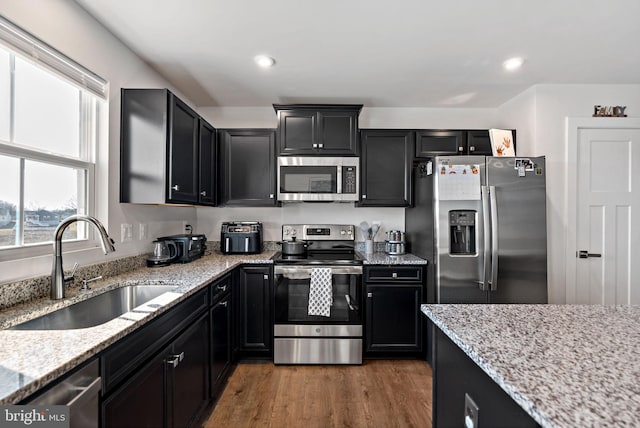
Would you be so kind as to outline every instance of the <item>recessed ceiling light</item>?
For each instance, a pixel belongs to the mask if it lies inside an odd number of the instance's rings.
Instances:
[[[275,63],[275,59],[266,55],[259,55],[254,58],[254,62],[258,65],[263,68],[267,68],[272,67]]]
[[[524,61],[524,59],[520,57],[515,57],[507,60],[503,63],[503,67],[508,71],[514,71],[518,69],[523,65]]]

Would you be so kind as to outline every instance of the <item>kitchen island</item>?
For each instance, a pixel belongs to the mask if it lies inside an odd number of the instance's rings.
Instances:
[[[640,426],[640,306],[534,305],[422,305],[421,310],[433,323],[436,336],[434,366],[434,426],[448,426],[453,420],[461,427],[465,422],[465,390],[473,390],[475,381],[484,382],[485,388],[472,399],[477,400],[479,420],[475,427],[490,426],[483,423],[483,418],[494,412],[504,426],[515,426],[508,418],[513,415],[518,426],[569,427]],[[509,402],[501,409],[486,403],[483,413],[482,395],[489,396],[490,383],[519,408],[512,409]],[[459,366],[449,371],[450,359],[457,359]],[[525,419],[518,412],[524,410]]]

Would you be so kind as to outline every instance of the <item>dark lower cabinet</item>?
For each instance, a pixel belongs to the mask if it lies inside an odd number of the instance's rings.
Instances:
[[[211,373],[210,377],[212,397],[217,397],[221,384],[224,384],[225,376],[231,364],[231,293],[228,293],[212,306],[210,311],[211,327]]]
[[[377,358],[392,357],[423,357],[423,318],[420,312],[420,306],[423,302],[424,272],[424,266],[396,265],[369,265],[364,268],[364,281],[366,289],[365,316],[366,321],[365,332],[365,357]]]
[[[166,357],[170,352],[170,346],[160,352],[128,379],[126,383],[104,400],[102,404],[102,427],[133,428],[161,428],[165,426],[166,413],[165,408],[165,383]]]
[[[219,180],[220,186],[221,204],[227,206],[276,206],[276,176],[275,129],[223,129],[218,131],[221,148],[221,175]]]
[[[500,428],[535,427],[540,427],[520,406],[456,345],[437,327],[432,324],[433,334],[435,338],[435,344],[433,368],[433,386],[432,425],[437,428],[459,427],[464,426]],[[467,415],[473,424],[465,424]]]
[[[249,357],[268,358],[272,357],[273,341],[273,322],[272,309],[273,303],[272,280],[272,270],[270,266],[245,266],[240,269],[238,281],[233,290],[237,293],[234,297],[238,316],[236,320],[237,332],[237,353],[239,357]]]
[[[209,325],[207,316],[203,315],[144,365],[120,387],[108,396],[102,403],[103,427],[129,427],[133,428],[144,427],[186,427],[192,424],[207,403],[209,397],[208,378],[208,343]]]
[[[422,352],[422,343],[421,318],[419,314],[422,295],[422,286],[402,285],[367,285],[366,314],[366,339],[365,350],[371,357],[378,353],[384,354],[389,352],[414,354]]]
[[[378,206],[401,207],[410,206],[412,196],[411,185],[412,163],[415,148],[415,132],[410,130],[375,130],[362,130],[360,134],[361,148],[361,199],[358,206]]]

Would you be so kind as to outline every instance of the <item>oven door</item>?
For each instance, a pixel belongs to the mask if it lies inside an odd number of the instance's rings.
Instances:
[[[362,325],[362,266],[276,265],[274,269],[275,279],[275,299],[274,306],[275,324],[310,325],[326,324],[331,325]],[[309,300],[311,276],[312,269],[321,267],[331,269],[332,302],[330,307],[329,316],[309,315]]]

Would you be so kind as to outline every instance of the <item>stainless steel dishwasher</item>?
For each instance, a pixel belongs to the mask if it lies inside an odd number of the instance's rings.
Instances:
[[[99,369],[98,360],[96,359],[79,370],[68,376],[51,388],[41,394],[30,400],[27,404],[38,405],[64,405],[69,407],[69,420],[71,428],[95,428],[99,427],[99,396],[101,389],[101,379],[99,376]]]

